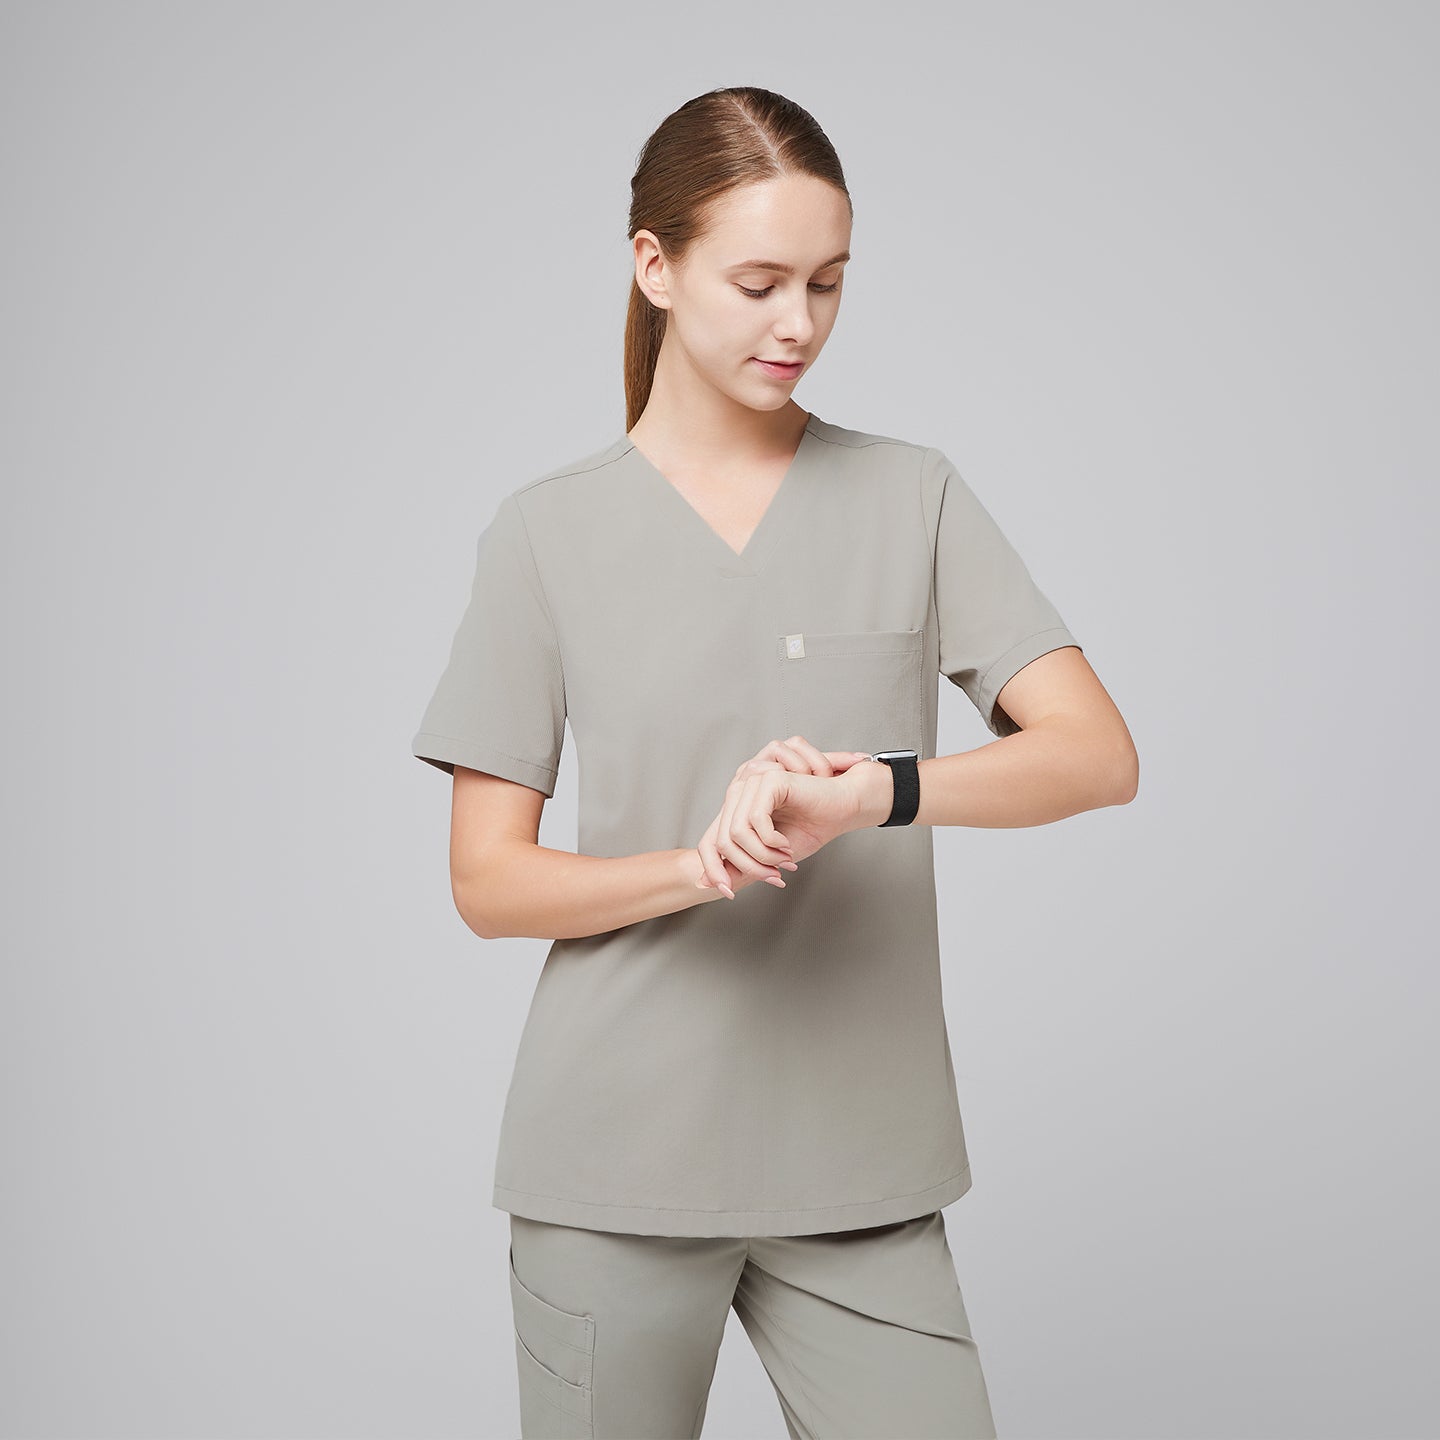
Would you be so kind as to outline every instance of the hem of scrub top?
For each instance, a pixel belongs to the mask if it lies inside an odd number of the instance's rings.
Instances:
[[[621,1233],[699,1237],[732,1237],[812,1234],[863,1228],[914,1218],[947,1205],[968,1192],[973,1180],[968,1162],[963,1169],[937,1184],[915,1192],[874,1201],[849,1202],[836,1205],[769,1210],[712,1210],[601,1204],[538,1194],[495,1184],[492,1197],[493,1208],[538,1221]]]

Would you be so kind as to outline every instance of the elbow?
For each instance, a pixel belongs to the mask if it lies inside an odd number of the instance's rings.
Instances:
[[[452,877],[452,895],[456,910],[469,930],[479,938],[487,940],[505,938],[506,933],[503,927],[495,923],[495,918],[481,900],[476,886],[462,882],[459,878]]]
[[[1139,770],[1138,754],[1125,726],[1100,725],[1082,728],[1066,725],[1061,737],[1069,753],[1068,758],[1076,805],[1069,813],[1129,804],[1138,792]]]
[[[1125,805],[1134,800],[1138,792],[1139,770],[1138,754],[1127,736],[1119,755],[1112,761],[1108,805]]]
[[[512,937],[524,932],[515,927],[521,920],[514,902],[517,888],[511,879],[508,864],[512,848],[507,844],[490,843],[452,846],[451,865],[451,887],[455,908],[468,928],[480,939],[493,940]]]
[[[536,842],[526,839],[508,839],[501,843],[488,844],[452,858],[451,885],[455,907],[469,929],[479,938],[489,940],[512,938],[556,938],[548,912],[541,903],[551,889],[526,878],[525,870],[513,868],[539,851]]]

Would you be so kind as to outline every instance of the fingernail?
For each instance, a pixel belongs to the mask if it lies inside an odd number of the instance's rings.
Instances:
[[[794,871],[798,869],[798,863],[793,861],[782,861],[780,868]]]
[[[725,895],[732,900],[736,898],[735,893],[732,888],[727,885],[722,887],[722,890]]]
[[[766,882],[771,884],[777,888],[785,888],[785,882],[778,876],[766,877]]]

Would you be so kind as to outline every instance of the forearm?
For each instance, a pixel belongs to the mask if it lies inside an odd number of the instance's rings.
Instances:
[[[1097,737],[1092,727],[1048,717],[1043,722],[970,751],[924,759],[918,765],[920,804],[913,823],[919,825],[960,825],[984,828],[1012,828],[1042,825],[1091,809],[1126,803],[1135,795],[1134,755],[1128,744]],[[851,769],[860,790],[855,828],[881,824],[890,814],[894,782],[887,765],[863,761]]]
[[[695,849],[673,849],[616,857],[589,856],[514,840],[488,847],[482,873],[467,884],[455,886],[456,906],[469,928],[484,939],[518,936],[551,939],[590,936],[723,898],[719,891],[695,887],[703,871]]]

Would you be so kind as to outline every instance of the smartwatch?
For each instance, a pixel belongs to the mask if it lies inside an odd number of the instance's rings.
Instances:
[[[918,753],[912,749],[898,749],[876,752],[867,757],[872,761],[886,764],[891,768],[893,784],[893,801],[890,815],[878,828],[908,825],[914,820],[918,810],[920,794],[918,772]]]

